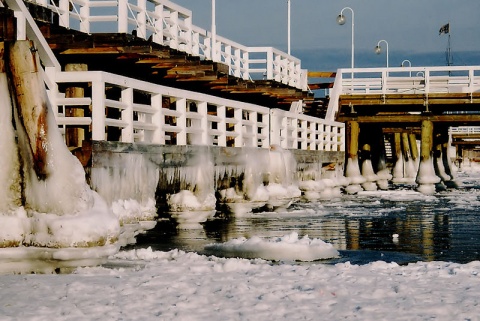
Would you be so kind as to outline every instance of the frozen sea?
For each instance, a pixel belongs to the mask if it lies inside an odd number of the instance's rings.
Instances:
[[[456,181],[461,185],[459,189],[440,192],[429,196],[416,192],[413,186],[403,185],[396,185],[387,191],[364,192],[354,195],[345,194],[333,200],[308,202],[300,200],[287,208],[270,211],[259,211],[238,217],[229,219],[221,218],[204,223],[202,229],[177,229],[175,225],[167,220],[159,220],[156,227],[145,234],[137,237],[137,244],[128,248],[143,248],[150,247],[155,250],[167,251],[177,249],[207,254],[204,250],[205,245],[212,243],[220,243],[241,237],[248,238],[253,236],[270,237],[279,237],[294,232],[314,238],[319,238],[334,245],[342,257],[322,262],[331,264],[348,261],[357,264],[363,264],[378,260],[403,264],[419,261],[445,261],[465,263],[480,259],[480,173],[470,171],[466,167],[466,171],[458,172]]]
[[[465,171],[456,173],[460,189],[446,191],[427,196],[400,185],[391,191],[362,192],[358,195],[345,195],[335,200],[312,202],[297,202],[286,209],[254,213],[235,219],[210,221],[200,229],[180,230],[161,219],[156,227],[138,238],[138,243],[123,249],[101,266],[75,269],[72,273],[54,275],[0,275],[0,320],[480,320],[480,210],[480,171]],[[227,243],[240,238],[271,238],[293,234],[324,240],[341,254],[335,258],[310,262],[237,258],[218,251],[213,255],[205,250],[205,245]]]

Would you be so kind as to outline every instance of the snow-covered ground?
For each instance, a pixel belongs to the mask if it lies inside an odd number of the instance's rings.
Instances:
[[[399,267],[396,263],[375,262],[362,266],[345,263],[334,265],[314,264],[308,265],[284,264],[273,264],[269,261],[210,257],[178,251],[159,252],[144,249],[117,253],[108,266],[77,269],[73,274],[47,275],[6,275],[0,277],[0,319],[5,320],[236,320],[458,320],[478,320],[480,308],[480,265],[478,261],[463,265],[443,262],[420,262]]]

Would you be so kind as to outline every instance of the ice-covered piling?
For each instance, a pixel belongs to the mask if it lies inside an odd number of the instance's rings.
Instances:
[[[358,122],[354,121],[348,121],[347,124],[347,136],[349,140],[348,143],[348,153],[346,166],[345,175],[350,180],[350,184],[345,188],[345,191],[350,194],[354,194],[362,190],[361,184],[367,181],[361,174],[359,165],[358,152],[358,141],[360,130]]]
[[[4,101],[1,122],[0,135],[6,144],[1,144],[0,160],[2,184],[10,187],[5,196],[0,215],[0,247],[22,246],[61,248],[72,247],[81,248],[92,247],[103,248],[110,254],[114,243],[118,240],[120,231],[119,223],[103,199],[87,185],[83,168],[77,158],[72,155],[66,146],[56,124],[54,116],[48,102],[38,57],[31,41],[19,41],[8,44],[1,52],[7,55],[7,75],[0,73],[0,96]],[[13,98],[13,116],[9,111],[12,107],[8,100],[9,95]],[[11,140],[15,132],[18,138],[18,146]]]
[[[363,157],[362,166],[362,175],[365,179],[366,180],[362,185],[363,189],[367,191],[373,191],[377,190],[377,183],[378,177],[375,173],[373,169],[371,158],[371,150],[370,145],[366,144],[362,147],[362,159]]]
[[[422,121],[421,138],[421,148],[420,161],[419,168],[417,176],[416,181],[418,185],[417,189],[421,192],[425,194],[433,194],[435,191],[435,184],[440,183],[440,178],[436,176],[433,161],[432,154],[433,140],[433,122],[427,120]]]

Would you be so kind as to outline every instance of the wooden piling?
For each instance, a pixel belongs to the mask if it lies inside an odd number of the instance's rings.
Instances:
[[[411,155],[413,160],[416,162],[418,158],[418,150],[416,136],[414,133],[410,133],[408,136],[410,144]]]
[[[47,117],[48,109],[46,93],[42,76],[39,71],[42,69],[33,42],[29,41],[16,41],[7,45],[9,66],[8,70],[10,76],[12,91],[18,115],[19,120],[23,126],[32,152],[34,169],[36,174],[39,179],[44,179],[48,176],[47,169],[47,154],[49,150],[48,136],[48,124]]]
[[[422,120],[421,135],[421,142],[420,155],[420,159],[422,162],[430,159],[433,146],[433,122],[428,120],[424,120],[423,122]]]
[[[361,174],[359,164],[358,154],[359,138],[360,130],[359,123],[355,121],[348,121],[346,125],[347,127],[348,156],[346,165],[345,176],[350,179],[350,184],[346,189],[347,193],[354,194],[362,190],[361,184],[363,184],[366,180]]]
[[[414,183],[416,175],[416,168],[415,164],[411,155],[411,151],[409,137],[409,133],[405,132],[404,131],[401,135],[402,144],[402,148],[404,159],[404,177],[406,182],[410,183]]]
[[[66,143],[69,148],[74,147],[81,147],[82,143],[85,139],[85,128],[67,126],[65,134],[65,139]],[[85,111],[83,107],[75,106],[65,106],[65,117],[85,117]],[[66,88],[65,95],[68,98],[83,98],[85,95],[85,90],[83,87],[74,86]],[[87,71],[89,67],[85,64],[67,64],[65,67],[65,71]]]
[[[421,130],[421,137],[420,160],[419,168],[417,176],[416,181],[419,185],[417,188],[419,191],[425,194],[433,194],[435,191],[435,184],[440,183],[440,178],[436,176],[432,157],[433,139],[433,131],[434,129],[433,122],[429,120],[423,120]]]
[[[358,142],[360,131],[359,123],[355,121],[348,121],[346,125],[347,125],[347,129],[348,151],[348,158],[353,159],[358,159],[359,142]]]
[[[393,170],[392,175],[393,173],[393,182],[396,183],[403,183],[404,179],[404,162],[402,150],[402,137],[400,132],[395,132],[394,135],[394,149],[395,157]]]

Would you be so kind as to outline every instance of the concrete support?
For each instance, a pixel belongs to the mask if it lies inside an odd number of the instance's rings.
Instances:
[[[362,190],[361,184],[363,184],[366,180],[361,174],[359,164],[358,153],[359,147],[358,137],[359,139],[360,130],[359,123],[355,121],[348,121],[346,125],[347,125],[347,131],[348,153],[346,166],[345,175],[350,181],[350,185],[346,186],[346,192],[350,194],[354,194]]]
[[[421,144],[420,161],[419,168],[416,181],[418,185],[417,189],[422,193],[427,194],[433,194],[435,191],[435,184],[440,183],[440,178],[436,176],[433,163],[433,158],[431,157],[433,144],[433,122],[428,120],[422,121],[421,134]]]

